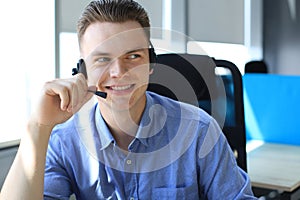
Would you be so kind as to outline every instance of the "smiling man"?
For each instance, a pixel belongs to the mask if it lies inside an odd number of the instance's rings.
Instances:
[[[99,98],[98,102],[101,113],[119,147],[126,151],[135,134],[137,126],[140,120],[146,104],[146,91],[151,71],[149,67],[149,58],[148,49],[150,44],[144,30],[138,22],[128,18],[128,20],[119,22],[94,22],[89,25],[80,39],[80,44],[81,56],[85,58],[88,74],[90,84],[95,84],[99,90],[107,93],[107,99]],[[130,133],[124,133],[124,129],[131,129]],[[135,129],[128,127],[133,122]]]
[[[79,199],[237,199],[256,199],[252,194],[249,176],[237,166],[234,156],[220,128],[214,119],[198,107],[175,101],[151,92],[146,91],[150,74],[155,73],[150,66],[150,57],[154,55],[150,39],[150,24],[146,11],[137,3],[130,0],[100,0],[90,2],[84,10],[78,24],[78,38],[81,56],[86,66],[87,76],[80,73],[69,79],[58,79],[45,83],[36,111],[32,115],[28,124],[27,132],[22,139],[19,150],[2,190],[1,199],[68,199],[73,194]],[[108,94],[106,98],[96,97],[96,104],[92,99],[94,89]]]

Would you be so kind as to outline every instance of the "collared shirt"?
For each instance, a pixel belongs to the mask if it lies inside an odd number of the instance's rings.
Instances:
[[[44,199],[69,199],[70,195],[74,193],[77,199],[84,199],[88,200],[99,199],[209,199],[256,199],[252,194],[249,176],[237,166],[235,158],[219,126],[215,120],[201,109],[187,104],[174,101],[151,92],[146,92],[147,101],[135,138],[130,144],[126,153],[119,148],[100,113],[98,105],[84,107],[68,121],[55,127],[50,138],[46,161]]]

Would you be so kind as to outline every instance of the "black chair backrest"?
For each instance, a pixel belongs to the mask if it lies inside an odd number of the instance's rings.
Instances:
[[[157,63],[154,67],[154,72],[150,77],[148,89],[149,90],[170,98],[198,106],[206,111],[214,117],[221,127],[237,159],[237,163],[243,170],[247,171],[246,154],[246,140],[244,115],[243,96],[242,77],[237,67],[231,62],[224,60],[217,60],[205,55],[179,54],[161,54],[157,56]]]
[[[256,60],[254,61],[250,61],[245,64],[245,69],[244,67],[245,73],[268,73],[268,68],[266,63],[262,60]]]

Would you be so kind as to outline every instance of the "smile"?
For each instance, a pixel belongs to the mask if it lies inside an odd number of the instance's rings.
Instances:
[[[130,85],[116,86],[112,86],[106,88],[116,91],[124,91],[130,89],[134,86],[134,84],[130,84]]]

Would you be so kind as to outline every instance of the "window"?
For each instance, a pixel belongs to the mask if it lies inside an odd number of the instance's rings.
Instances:
[[[209,42],[189,41],[187,45],[187,52],[193,54],[203,54],[208,55],[217,59],[222,59],[230,61],[234,63],[239,69],[242,74],[244,74],[244,67],[245,63],[249,61],[251,57],[246,46],[240,44],[218,43],[213,42]]]
[[[71,76],[72,72],[72,68],[75,68],[79,58],[80,58],[78,42],[77,35],[77,33],[65,32],[61,32],[59,35],[60,56],[60,72],[59,76],[62,78],[67,78]]]
[[[1,1],[0,6],[0,14],[1,30],[0,34],[1,66],[1,74],[0,85],[1,97],[0,102],[1,118],[2,122],[0,128],[0,143],[3,143],[14,140],[18,140],[26,130],[26,125],[28,118],[31,113],[38,95],[41,87],[45,81],[54,78],[55,70],[55,56],[54,48],[55,44],[54,35],[54,1],[27,0],[29,1],[19,0],[13,1]]]

